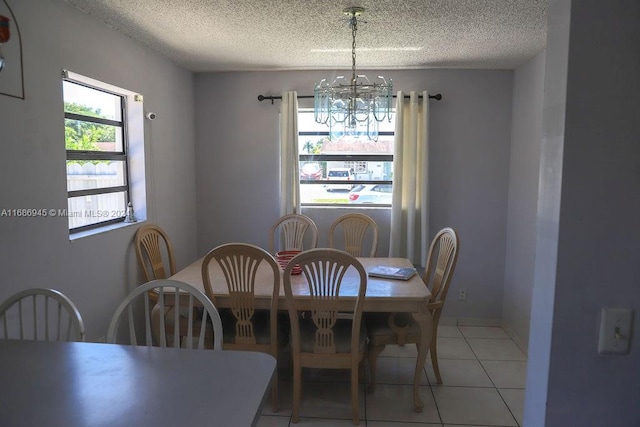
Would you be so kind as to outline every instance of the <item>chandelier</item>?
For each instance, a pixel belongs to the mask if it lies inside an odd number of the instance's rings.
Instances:
[[[372,83],[365,75],[356,73],[356,35],[358,28],[358,18],[365,9],[361,7],[349,7],[342,11],[348,18],[348,22],[352,35],[352,70],[351,79],[341,76],[336,77],[330,85],[326,78],[315,84],[314,95],[314,116],[317,123],[329,125],[332,139],[345,136],[355,138],[366,137],[370,140],[377,141],[378,137],[378,123],[386,119],[390,122],[393,100],[391,79],[387,80],[382,76],[377,76]]]

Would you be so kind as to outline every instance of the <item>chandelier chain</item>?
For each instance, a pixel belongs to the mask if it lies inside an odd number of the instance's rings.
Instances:
[[[354,12],[351,19],[352,37],[352,84],[355,84],[356,78],[356,44],[357,22],[357,18]]]

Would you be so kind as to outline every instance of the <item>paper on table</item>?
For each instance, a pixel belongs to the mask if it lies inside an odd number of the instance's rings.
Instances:
[[[372,277],[407,280],[416,274],[416,269],[411,267],[402,268],[385,266],[380,265],[375,267],[368,272],[368,275]]]

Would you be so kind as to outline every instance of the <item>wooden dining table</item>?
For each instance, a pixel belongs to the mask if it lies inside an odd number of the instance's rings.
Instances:
[[[23,427],[43,426],[52,427],[109,427],[113,426],[150,427],[193,425],[255,426],[259,417],[264,396],[276,367],[276,361],[270,354],[249,352],[220,350],[198,350],[80,342],[58,342],[23,340],[0,340],[0,381],[2,388],[0,399],[0,426]]]
[[[432,336],[433,320],[427,305],[432,294],[417,273],[408,280],[390,279],[368,277],[363,312],[399,312],[410,313],[420,326],[421,336],[415,370],[413,388],[413,399],[414,407],[417,412],[422,412],[424,405],[419,394],[419,386]],[[257,271],[255,292],[256,300],[256,308],[269,309],[272,290],[269,284],[273,282],[271,270],[264,262]],[[221,308],[230,307],[230,300],[224,275],[216,262],[209,264],[210,273],[214,294],[214,304]],[[169,278],[187,283],[204,292],[202,273],[202,257]],[[367,272],[377,266],[402,267],[414,267],[408,259],[379,257],[369,258],[358,258]],[[308,286],[303,274],[292,276],[293,296],[302,302],[309,299],[309,307],[300,306],[304,311],[313,309]],[[358,277],[354,268],[345,274],[341,287],[341,295],[356,297],[358,293]],[[281,280],[278,305],[279,310],[287,310],[286,302]]]

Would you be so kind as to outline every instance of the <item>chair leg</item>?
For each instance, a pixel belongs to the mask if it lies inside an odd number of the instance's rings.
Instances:
[[[377,359],[380,353],[384,350],[385,346],[384,345],[380,346],[368,346],[368,358],[371,377],[369,386],[368,387],[368,393],[373,393],[375,390],[376,381],[376,377]]]
[[[294,357],[293,364],[293,387],[292,410],[292,416],[291,423],[299,423],[299,410],[301,399],[301,370],[300,361]]]
[[[364,382],[366,382],[366,375],[365,360],[363,357],[363,359],[358,365],[358,380]]]
[[[353,425],[359,425],[359,400],[358,389],[359,385],[358,376],[358,365],[351,367],[351,399],[352,411]]]
[[[432,339],[430,347],[431,359],[433,368],[436,378],[437,385],[438,384],[442,384],[442,380],[441,375],[439,369],[437,357],[437,338],[435,334]]]

